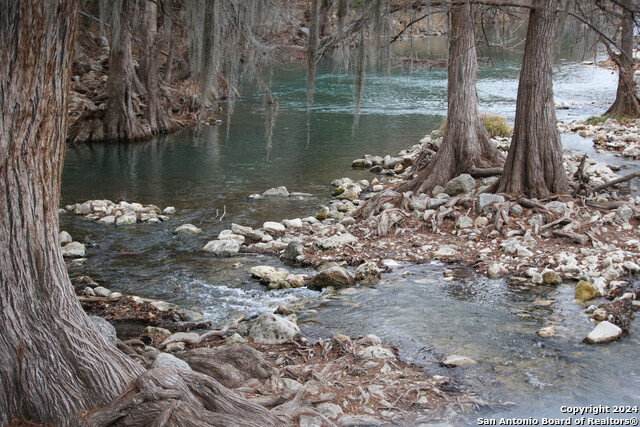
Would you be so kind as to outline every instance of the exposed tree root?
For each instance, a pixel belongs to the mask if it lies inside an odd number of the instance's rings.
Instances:
[[[156,368],[143,373],[122,396],[107,407],[81,417],[81,422],[91,426],[126,426],[130,425],[179,426],[253,426],[257,427],[268,426],[285,426],[284,421],[261,406],[251,402],[228,390],[214,379],[206,375],[188,370],[169,368]]]

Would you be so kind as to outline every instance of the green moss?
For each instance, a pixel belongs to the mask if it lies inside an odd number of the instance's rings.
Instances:
[[[606,120],[611,119],[618,122],[622,124],[626,124],[634,120],[628,117],[620,116],[590,116],[585,122],[586,124],[593,125],[599,125],[603,124]]]
[[[485,127],[491,137],[511,137],[513,132],[513,128],[507,124],[504,118],[498,115],[490,114],[483,114],[481,116]],[[443,137],[447,122],[446,117],[441,123],[434,136],[437,137]]]

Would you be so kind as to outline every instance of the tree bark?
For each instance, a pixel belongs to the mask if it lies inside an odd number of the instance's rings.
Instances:
[[[491,145],[489,136],[484,126],[478,107],[476,85],[478,68],[473,25],[473,13],[471,5],[468,3],[451,6],[448,70],[448,109],[447,122],[441,148],[427,164],[419,165],[416,178],[399,185],[398,192],[412,191],[416,193],[425,193],[430,191],[437,185],[442,185],[461,173],[467,173],[473,169],[500,166],[504,159],[499,151]]]
[[[134,90],[134,84],[137,77],[133,68],[133,61],[131,53],[131,33],[127,22],[131,7],[131,0],[117,0],[113,1],[112,39],[109,60],[109,72],[107,84],[107,92],[108,98],[104,124],[105,130],[105,139],[114,141],[143,139],[151,136],[152,134],[149,128],[142,125],[135,112],[133,104]]]
[[[631,0],[619,0],[623,8],[623,13],[621,37],[621,52],[616,54],[607,46],[611,57],[618,67],[619,77],[616,98],[614,102],[604,115],[614,117],[618,116],[635,118],[640,117],[640,98],[638,97],[636,84],[634,76],[635,69],[633,57],[634,25],[633,14],[630,10],[631,6]]]
[[[157,4],[152,1],[147,1],[145,9],[145,18],[144,18],[146,30],[145,40],[146,40],[145,68],[141,74],[145,77],[141,80],[146,84],[147,98],[147,103],[144,115],[149,125],[150,130],[154,134],[161,132],[166,132],[170,126],[170,121],[166,112],[163,107],[160,92],[160,49],[163,38],[157,27]]]
[[[518,89],[514,133],[504,169],[498,187],[498,192],[527,195],[532,198],[543,198],[555,193],[565,193],[568,189],[568,183],[563,164],[561,139],[556,127],[556,120],[552,81],[553,50],[556,26],[555,21],[555,14],[557,7],[557,0],[534,0],[530,13],[523,60]]]
[[[0,15],[0,264],[0,403],[0,425],[6,424],[16,417],[39,423],[69,424],[80,410],[106,404],[111,398],[124,390],[143,369],[102,338],[76,300],[59,247],[58,230],[58,209],[67,117],[68,93],[78,2],[73,0],[44,1],[6,0]]]

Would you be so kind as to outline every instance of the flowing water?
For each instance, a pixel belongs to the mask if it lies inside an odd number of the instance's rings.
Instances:
[[[592,327],[583,313],[584,306],[573,301],[571,285],[520,290],[503,282],[479,278],[462,270],[453,282],[442,281],[443,265],[433,263],[395,268],[378,287],[356,288],[327,298],[306,289],[267,292],[247,274],[251,265],[281,265],[274,257],[245,255],[217,260],[199,250],[232,222],[257,227],[265,221],[308,216],[329,200],[331,180],[345,176],[372,179],[371,173],[350,169],[351,160],[366,154],[392,154],[411,145],[440,124],[446,112],[446,71],[394,67],[390,73],[371,73],[367,76],[358,128],[353,129],[353,77],[323,64],[317,74],[316,91],[307,126],[305,72],[299,69],[279,70],[272,76],[272,89],[280,101],[272,147],[267,151],[261,95],[248,90],[235,106],[230,125],[207,127],[199,134],[188,130],[139,144],[91,144],[68,147],[63,175],[62,205],[93,199],[127,200],[179,209],[166,223],[106,226],[63,214],[60,225],[78,241],[87,238],[95,244],[88,249],[88,261],[72,273],[87,273],[113,290],[171,301],[184,307],[199,306],[210,321],[221,322],[247,307],[251,313],[273,310],[277,305],[298,297],[310,297],[318,313],[300,315],[302,329],[309,337],[326,337],[338,332],[356,335],[375,333],[399,348],[403,357],[424,365],[426,370],[454,377],[458,383],[488,397],[517,402],[517,408],[507,414],[523,417],[559,415],[560,406],[571,404],[637,404],[640,400],[640,369],[637,364],[639,337],[637,320],[630,336],[611,344],[591,347],[580,342]],[[603,113],[615,95],[617,76],[607,70],[581,64],[582,58],[567,46],[561,48],[554,75],[556,102],[572,104],[568,110],[557,110],[559,120],[569,121]],[[519,65],[518,54],[484,50],[478,85],[481,110],[500,114],[513,122]],[[442,37],[402,44],[396,53],[441,57],[447,43]],[[312,195],[302,200],[269,199],[253,201],[246,196],[280,185]],[[432,363],[450,354],[463,354],[480,362],[473,367],[449,370]],[[589,141],[573,135],[563,136],[566,147],[596,156]],[[172,230],[182,223],[191,223],[205,230],[200,236],[173,235]],[[557,338],[541,340],[534,331],[548,325],[561,326]],[[597,159],[627,167],[638,167],[608,154]],[[533,307],[532,302],[538,298],[555,300],[549,308]]]

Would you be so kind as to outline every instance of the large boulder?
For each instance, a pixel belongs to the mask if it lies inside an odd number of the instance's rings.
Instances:
[[[271,313],[262,313],[254,322],[248,335],[253,338],[256,343],[265,344],[280,344],[291,341],[300,336],[301,334],[300,330],[296,324],[288,320]]]
[[[238,253],[240,249],[240,245],[236,241],[232,240],[214,240],[209,242],[204,246],[203,250],[210,252],[217,256],[222,257],[229,257],[234,255]]]
[[[350,286],[353,285],[354,281],[348,271],[341,267],[337,266],[333,266],[318,273],[311,279],[307,285],[307,288],[313,290],[321,290],[327,287],[333,287],[337,288]]]
[[[468,193],[474,189],[476,185],[475,179],[469,174],[461,174],[448,182],[445,187],[445,191],[448,195],[453,196]]]

